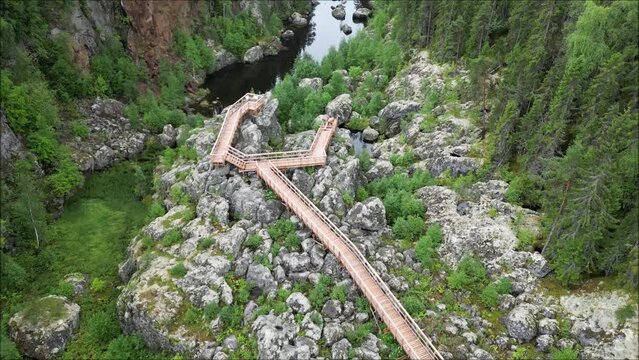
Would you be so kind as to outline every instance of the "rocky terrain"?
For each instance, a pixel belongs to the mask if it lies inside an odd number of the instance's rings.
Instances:
[[[288,171],[291,180],[335,222],[360,248],[398,296],[423,281],[430,281],[434,290],[425,301],[428,310],[417,317],[447,358],[485,359],[518,356],[530,351],[542,358],[553,348],[580,351],[585,358],[636,357],[636,315],[622,323],[615,321],[610,305],[607,310],[600,304],[613,302],[617,308],[631,301],[626,297],[612,292],[556,297],[542,293],[539,280],[548,274],[547,262],[539,253],[519,250],[517,232],[523,228],[536,232],[540,214],[508,203],[503,199],[508,184],[496,179],[459,188],[447,186],[450,180],[470,174],[482,164],[472,153],[480,132],[465,113],[466,105],[441,103],[432,109],[423,109],[423,91],[445,91],[464,80],[463,70],[453,80],[446,76],[450,69],[431,63],[426,52],[415,55],[407,68],[391,81],[388,90],[391,101],[370,123],[368,131],[383,135],[374,143],[369,167],[362,164],[349,140],[349,131],[341,128],[330,146],[328,165],[316,169]],[[260,358],[296,359],[317,357],[377,359],[390,356],[393,345],[377,327],[368,307],[332,254],[325,250],[254,174],[240,174],[229,165],[212,169],[207,158],[222,120],[221,116],[205,121],[205,128],[193,130],[186,144],[197,151],[198,161],[179,160],[169,168],[157,168],[155,199],[163,204],[167,213],[151,222],[131,243],[128,259],[121,265],[120,274],[126,285],[117,303],[121,323],[126,332],[139,332],[150,348],[187,353],[197,358],[226,359],[232,352],[257,352]],[[382,200],[373,196],[354,202],[351,196],[368,183],[391,175],[396,171],[412,174],[423,169],[439,179],[436,184],[418,188],[414,194],[426,208],[427,224],[441,224],[444,239],[437,253],[447,268],[454,269],[465,255],[474,254],[485,266],[491,279],[508,278],[513,285],[509,294],[500,295],[497,308],[490,311],[471,301],[465,291],[444,291],[446,272],[426,270],[415,258],[415,250],[393,239]],[[268,139],[284,137],[285,150],[304,148],[312,141],[313,131],[283,136],[276,117],[277,100],[270,99],[261,114],[243,121],[235,146],[247,153],[272,150]],[[328,104],[326,114],[337,116],[342,124],[353,115],[349,95],[341,95]],[[393,156],[410,154],[413,160],[408,166],[393,166]],[[323,86],[310,78],[302,81],[312,88]],[[281,236],[283,224],[292,224],[287,236]]]
[[[146,141],[152,136],[146,131],[133,129],[130,122],[125,116],[124,111],[125,105],[116,100],[98,98],[94,101],[88,102],[80,105],[80,109],[84,116],[83,123],[88,131],[82,136],[77,136],[67,142],[72,151],[73,158],[83,172],[105,169],[118,161],[131,158],[143,151]],[[168,128],[164,135],[159,136],[164,146],[174,146],[177,133]]]

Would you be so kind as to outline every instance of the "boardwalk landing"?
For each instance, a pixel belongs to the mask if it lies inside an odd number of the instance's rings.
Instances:
[[[378,274],[352,242],[282,173],[280,169],[309,166],[326,165],[326,150],[337,127],[337,119],[330,118],[318,131],[310,149],[296,151],[258,154],[245,154],[231,146],[236,131],[245,113],[258,111],[264,102],[263,97],[252,94],[247,94],[229,108],[211,155],[211,164],[222,165],[227,161],[236,166],[242,171],[255,171],[258,175],[306,225],[314,234],[335,256],[343,265],[402,347],[411,359],[443,359],[441,355],[407,312]]]

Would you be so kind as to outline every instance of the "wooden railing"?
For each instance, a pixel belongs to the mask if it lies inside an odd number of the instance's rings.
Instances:
[[[419,341],[430,353],[432,359],[442,359],[441,355],[421,329],[415,322],[376,271],[360,251],[341,230],[284,175],[272,162],[258,164],[258,173],[274,190],[280,188],[272,181],[271,174],[277,176],[290,192],[304,204],[301,206],[291,199],[290,194],[281,190],[278,195],[307,225],[330,251],[342,262],[354,279],[359,280],[358,284],[374,307],[381,316],[389,320],[390,324],[386,323],[401,345],[413,359],[423,358],[406,339],[399,326],[385,308],[382,300],[374,296],[368,284],[359,277],[359,273],[351,261],[345,260],[341,250],[333,243],[329,241],[331,235],[308,218],[309,211],[325,225],[334,234],[338,237],[355,256],[357,261],[371,277],[387,298],[394,309],[410,328]],[[270,172],[264,170],[269,168]]]
[[[264,99],[253,94],[248,94],[229,107],[215,144],[211,152],[211,164],[220,165],[227,161],[235,166],[241,171],[255,171],[278,195],[287,206],[293,210],[322,243],[328,248],[345,267],[389,329],[411,359],[443,359],[441,355],[404,308],[376,271],[359,250],[338,227],[311,202],[279,169],[324,165],[327,160],[326,149],[337,128],[337,119],[331,118],[319,128],[309,149],[270,153],[246,154],[231,146],[235,132],[245,112],[258,110],[264,104]]]

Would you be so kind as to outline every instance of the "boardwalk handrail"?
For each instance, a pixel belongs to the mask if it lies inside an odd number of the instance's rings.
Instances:
[[[231,146],[236,131],[246,111],[257,111],[264,103],[264,96],[249,93],[245,95],[228,108],[211,153],[211,163],[220,165],[227,161],[235,166],[241,171],[255,171],[280,197],[284,203],[290,207],[319,239],[338,259],[352,276],[354,281],[362,290],[379,315],[387,324],[390,331],[412,359],[444,359],[421,329],[354,243],[285,176],[280,169],[321,165],[326,164],[327,158],[326,149],[337,127],[337,119],[331,117],[319,127],[309,149],[268,153],[246,154]]]
[[[222,136],[222,130],[226,128],[228,120],[234,113],[239,111],[241,113],[245,106],[251,102],[255,103],[254,107],[259,108],[263,104],[264,100],[263,96],[251,93],[247,93],[239,99],[234,103],[228,107],[223,121],[215,143],[210,153],[211,156],[214,156],[215,151],[219,146],[221,141],[225,140]],[[221,154],[217,156],[222,156],[225,154]]]
[[[402,317],[406,320],[413,331],[422,344],[428,348],[433,353],[435,358],[441,358],[441,355],[427,336],[423,333],[421,329],[415,322],[376,271],[370,264],[360,251],[341,230],[300,191],[279,169],[269,162],[270,169],[314,212],[330,229],[342,239],[347,246],[356,256],[360,262],[382,290],[389,298],[393,306]]]

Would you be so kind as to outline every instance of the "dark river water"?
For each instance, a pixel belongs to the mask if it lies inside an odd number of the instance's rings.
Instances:
[[[262,93],[268,91],[292,69],[295,59],[299,56],[305,54],[320,62],[332,46],[337,48],[342,40],[353,36],[365,26],[361,23],[353,23],[352,15],[356,8],[355,1],[351,0],[345,3],[346,19],[341,21],[334,18],[331,13],[331,6],[339,4],[339,1],[322,1],[314,8],[307,28],[301,29],[293,29],[296,35],[294,39],[283,44],[288,48],[273,56],[268,56],[256,63],[252,64],[237,63],[207,76],[202,86],[210,90],[207,100],[212,104],[216,103],[220,106],[224,107],[233,103],[247,92],[257,92]],[[353,30],[352,34],[347,36],[340,30],[340,26],[346,22]]]

